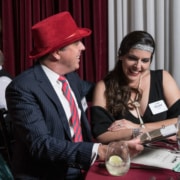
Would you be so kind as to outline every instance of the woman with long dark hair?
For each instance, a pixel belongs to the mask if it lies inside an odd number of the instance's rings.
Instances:
[[[94,136],[98,141],[105,143],[116,140],[129,139],[137,136],[142,132],[146,132],[172,124],[176,124],[177,117],[180,113],[180,91],[173,77],[166,70],[150,70],[150,67],[155,49],[155,43],[153,37],[148,32],[142,31],[134,31],[125,36],[123,39],[118,52],[118,60],[114,69],[108,73],[104,79],[98,82],[95,89],[91,112],[91,123]]]

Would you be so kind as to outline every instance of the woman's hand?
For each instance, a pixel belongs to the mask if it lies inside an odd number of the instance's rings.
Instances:
[[[132,129],[139,128],[139,125],[131,122],[132,121],[129,121],[125,119],[120,119],[122,120],[117,120],[111,124],[111,126],[107,129],[110,131],[117,131],[121,129]]]

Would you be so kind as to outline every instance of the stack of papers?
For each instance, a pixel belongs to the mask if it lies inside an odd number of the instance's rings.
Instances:
[[[180,172],[180,151],[166,150],[168,149],[152,148],[146,147],[142,152],[142,153],[132,159],[131,162],[140,165],[152,166],[154,167],[163,168],[173,170],[177,172]]]

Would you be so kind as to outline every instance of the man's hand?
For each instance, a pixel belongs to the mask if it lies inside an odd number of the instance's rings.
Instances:
[[[131,159],[132,158],[141,152],[144,148],[144,147],[141,143],[139,138],[137,138],[127,141],[128,146],[130,154]]]
[[[130,155],[131,158],[135,156],[141,152],[144,148],[142,144],[141,146],[140,139],[136,138],[137,139],[128,140],[130,141],[124,141],[127,143]],[[104,161],[106,156],[108,145],[103,145],[101,144],[98,149],[98,156],[100,161]],[[119,141],[115,142],[115,143],[119,143],[117,142]]]

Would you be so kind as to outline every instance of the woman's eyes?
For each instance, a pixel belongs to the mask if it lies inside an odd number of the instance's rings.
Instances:
[[[149,62],[151,60],[149,58],[145,58],[145,59],[140,60],[145,63]]]
[[[132,61],[137,61],[141,59],[135,56],[127,56],[128,59]],[[150,61],[150,59],[149,58],[145,58],[140,60],[145,63],[146,63]]]

